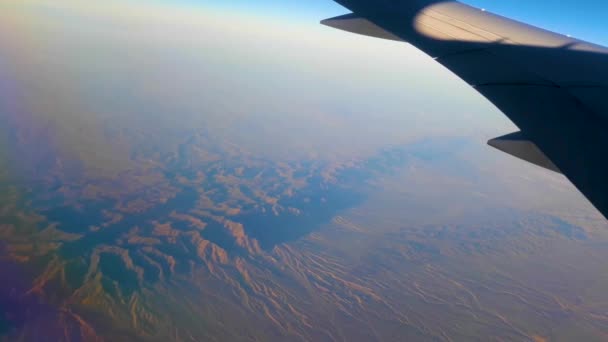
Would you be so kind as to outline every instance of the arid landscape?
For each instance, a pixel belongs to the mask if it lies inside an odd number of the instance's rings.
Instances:
[[[91,179],[62,181],[57,171],[54,183],[7,187],[2,200],[3,278],[12,280],[2,287],[6,340],[40,340],[39,333],[65,340],[266,340],[270,339],[352,341],[420,339],[427,340],[470,340],[481,334],[499,340],[603,340],[608,327],[603,293],[606,226],[588,207],[558,215],[509,205],[508,200],[490,196],[495,189],[484,187],[486,194],[466,191],[491,177],[457,155],[476,148],[473,143],[459,140],[417,143],[384,151],[366,160],[354,160],[340,165],[313,161],[271,163],[224,150],[205,139],[188,138],[188,147],[180,146],[144,173],[120,176],[152,185],[114,188]],[[433,182],[443,190],[424,189],[425,182]],[[452,195],[460,197],[458,206],[450,205]],[[442,164],[461,171],[456,175]]]
[[[303,55],[326,40],[309,38],[299,44],[250,17],[242,27],[227,27],[219,10],[170,9],[158,4],[138,13],[132,3],[85,7],[76,0],[64,0],[51,4],[43,0],[9,1],[1,5],[0,34],[0,100],[0,341],[305,341],[605,341],[608,337],[608,224],[564,177],[520,162],[484,146],[486,139],[514,129],[486,103],[473,101],[471,93],[453,92],[462,85],[446,75],[446,97],[427,102],[434,76],[445,72],[419,63],[422,57],[395,58],[403,51],[382,41],[373,47],[395,51],[395,55],[357,50],[353,45],[336,43],[330,53]],[[403,78],[379,70],[384,64],[404,69]],[[416,76],[419,69],[432,75],[427,80]],[[378,65],[366,63],[371,56],[380,59]],[[287,26],[284,31],[299,32],[297,26]],[[347,64],[341,56],[354,56]],[[247,52],[249,59],[235,59]],[[333,69],[337,77],[325,77]]]

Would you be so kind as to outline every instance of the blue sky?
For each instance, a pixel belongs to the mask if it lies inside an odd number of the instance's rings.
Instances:
[[[534,1],[524,0],[467,0],[463,2],[479,7],[483,7],[492,12],[520,20],[555,31],[599,43],[608,44],[608,21],[605,16],[608,11],[608,2],[595,0],[538,0]],[[317,20],[344,12],[342,8],[330,0],[309,0],[305,1],[291,0],[180,0],[190,3],[197,3],[205,6],[222,7],[270,17],[279,19],[283,18],[316,24]]]

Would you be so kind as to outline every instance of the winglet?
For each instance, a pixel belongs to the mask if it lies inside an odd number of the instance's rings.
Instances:
[[[516,132],[493,139],[488,142],[489,145],[499,150],[536,165],[558,173],[562,173],[552,161],[539,149],[535,143],[527,139],[522,132]]]
[[[403,41],[402,39],[391,33],[383,29],[375,24],[364,18],[360,17],[353,13],[352,13],[320,21],[321,24],[345,31],[378,38],[399,41]]]

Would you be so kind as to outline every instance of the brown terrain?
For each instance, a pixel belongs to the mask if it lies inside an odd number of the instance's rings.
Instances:
[[[41,333],[63,341],[98,340],[307,340],[311,341],[430,340],[604,340],[608,331],[604,287],[606,240],[605,224],[587,207],[558,214],[510,205],[511,193],[505,199],[488,197],[504,185],[483,188],[486,194],[466,190],[491,176],[458,156],[476,147],[460,140],[429,141],[386,150],[364,160],[350,160],[342,165],[317,161],[274,163],[245,156],[202,137],[191,137],[173,153],[149,163],[159,166],[109,179],[87,178],[86,173],[66,180],[54,165],[47,173],[54,181],[7,186],[2,196],[2,278],[3,330],[7,340],[38,341]],[[436,185],[425,190],[427,180]]]
[[[381,42],[365,43],[314,27],[293,25],[214,10],[128,1],[84,2],[77,0],[10,0],[0,3],[0,321],[0,341],[608,341],[608,224],[565,179],[485,148],[484,141],[513,129],[488,105],[462,90],[463,86],[418,53]]]

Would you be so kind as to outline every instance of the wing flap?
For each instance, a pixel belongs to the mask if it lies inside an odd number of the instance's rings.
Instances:
[[[608,160],[605,156],[605,152],[608,148],[608,137],[605,120],[590,110],[564,88],[532,85],[489,85],[475,88],[505,113],[521,130],[557,167],[606,217],[608,213],[608,182],[605,177],[608,173]]]
[[[535,143],[526,138],[522,132],[516,132],[504,136],[493,139],[488,142],[489,145],[501,151],[536,165],[558,173],[562,173],[559,169],[538,147]]]
[[[384,39],[398,41],[403,41],[401,38],[383,29],[366,19],[352,13],[320,21],[322,24],[331,27],[345,31],[367,36]]]

